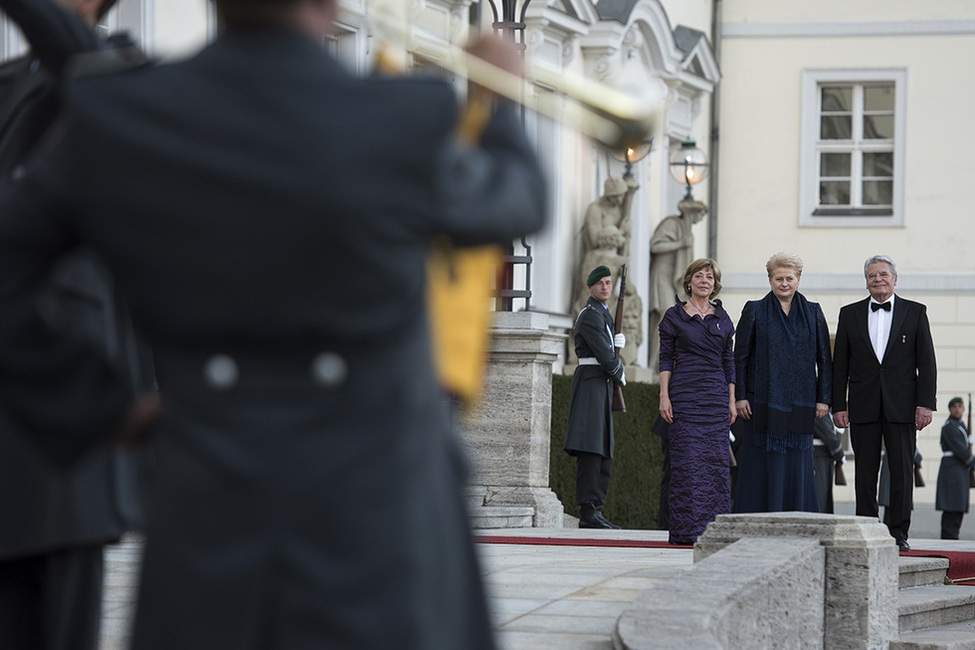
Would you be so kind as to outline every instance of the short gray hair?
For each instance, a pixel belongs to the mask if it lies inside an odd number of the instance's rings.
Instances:
[[[884,255],[874,255],[867,259],[864,264],[864,276],[866,277],[868,268],[871,264],[880,263],[885,263],[889,265],[892,275],[896,277],[897,275],[897,270],[895,262],[888,256]]]
[[[803,266],[803,260],[796,254],[783,252],[779,252],[770,257],[766,264],[767,272],[770,278],[774,270],[778,268],[789,268],[793,269],[798,277],[801,277]]]

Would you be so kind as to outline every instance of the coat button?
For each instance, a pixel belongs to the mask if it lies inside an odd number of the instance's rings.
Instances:
[[[213,388],[219,390],[227,390],[233,387],[237,382],[239,374],[237,363],[230,356],[222,354],[217,354],[209,358],[204,367],[204,376],[208,384]]]
[[[312,376],[316,382],[325,387],[335,387],[341,385],[347,377],[348,369],[346,361],[339,355],[333,352],[326,352],[316,355],[312,362]]]

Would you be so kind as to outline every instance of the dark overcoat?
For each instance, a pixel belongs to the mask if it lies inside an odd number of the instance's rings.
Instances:
[[[583,452],[599,454],[608,458],[613,458],[614,442],[612,411],[612,396],[615,382],[623,377],[623,367],[615,352],[613,343],[614,321],[607,308],[591,297],[578,315],[574,329],[575,351],[579,359],[596,359],[596,365],[579,365],[574,372],[570,395],[568,430],[564,448],[568,453]]]
[[[975,466],[975,459],[969,446],[969,434],[961,420],[949,416],[942,427],[940,441],[943,452],[951,452],[951,455],[943,455],[939,469],[937,481],[935,508],[940,511],[968,513],[969,508],[970,482],[969,469]]]
[[[104,445],[91,449],[69,467],[58,467],[30,438],[29,431],[0,410],[0,561],[35,556],[68,548],[114,542],[128,526],[142,522],[141,487],[146,452],[135,452]],[[57,72],[67,55],[100,47],[90,29],[51,4],[2,0],[3,9],[19,21],[33,46],[30,54],[0,65],[0,179],[9,177],[21,166],[45,130],[50,126],[59,109]],[[137,341],[124,308],[118,302],[109,276],[92,251],[76,249],[61,256],[44,289],[42,302],[46,319],[68,335],[87,342],[107,358],[119,363],[122,374],[135,386],[149,382],[144,348]]]
[[[451,85],[439,81],[359,79],[350,75],[312,38],[280,27],[230,27],[210,46],[186,61],[79,82],[69,94],[70,121],[57,148],[0,200],[0,396],[54,453],[66,458],[91,445],[132,403],[132,390],[85,348],[42,327],[32,300],[38,279],[63,249],[85,240],[102,254],[155,351],[164,412],[156,434],[158,460],[133,640],[135,649],[249,648],[487,648],[493,646],[461,492],[465,468],[434,377],[424,299],[425,264],[431,241],[445,234],[461,245],[508,241],[540,228],[545,214],[543,176],[514,111],[506,106],[489,123],[481,146],[461,152],[453,142],[458,105]]]

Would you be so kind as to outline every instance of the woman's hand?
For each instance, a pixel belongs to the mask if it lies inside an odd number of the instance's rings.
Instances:
[[[737,417],[736,403],[732,398],[729,402],[729,419],[730,417],[729,425],[733,424]]]
[[[742,400],[735,402],[734,406],[739,416],[746,420],[750,420],[752,413],[749,401],[746,399]]]
[[[669,424],[673,424],[673,412],[671,402],[668,395],[660,395],[659,408],[660,416]]]
[[[829,409],[829,405],[824,403],[816,403],[815,414],[816,418],[822,418],[828,413]]]

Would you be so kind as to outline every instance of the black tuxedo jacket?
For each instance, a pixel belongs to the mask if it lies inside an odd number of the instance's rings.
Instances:
[[[878,360],[871,344],[867,323],[869,298],[845,306],[841,309],[835,338],[832,402],[833,412],[848,411],[851,424],[860,424],[878,421],[881,416],[881,404],[888,420],[892,422],[914,422],[916,406],[936,410],[936,363],[934,347],[925,305],[897,296],[894,302],[890,332],[883,363]]]

